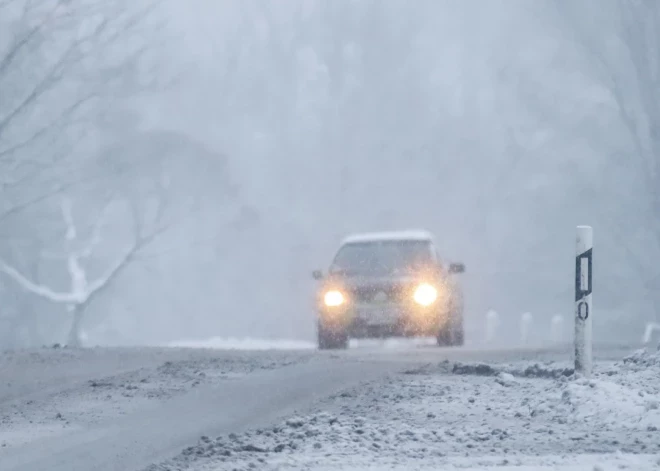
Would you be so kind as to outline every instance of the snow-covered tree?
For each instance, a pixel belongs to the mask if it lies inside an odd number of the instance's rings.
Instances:
[[[52,200],[89,184],[96,176],[84,170],[98,151],[94,148],[99,119],[120,101],[153,85],[154,77],[149,54],[157,45],[152,13],[158,2],[153,0],[108,2],[89,0],[58,1],[8,0],[0,3],[0,254],[7,269],[38,285],[42,263],[42,251],[50,249],[46,234],[58,224],[61,210]],[[27,328],[35,334],[30,313],[43,309],[39,303],[30,307],[31,297],[17,291],[4,278],[0,283],[4,301],[0,317],[19,330]],[[71,262],[78,257],[73,250]]]
[[[145,67],[150,63],[144,47],[150,43],[149,30],[143,25],[156,2],[150,1],[132,2],[128,1],[104,2],[93,0],[58,1],[8,0],[0,3],[0,139],[0,217],[20,210],[78,182],[82,176],[70,173],[71,159],[75,148],[87,132],[94,113],[107,107],[108,101],[136,90],[146,79]],[[26,191],[27,186],[33,186],[33,191]]]
[[[0,259],[0,270],[30,294],[55,304],[65,306],[72,316],[67,343],[73,346],[82,345],[81,328],[91,305],[105,292],[110,290],[118,277],[147,258],[178,249],[177,244],[193,245],[203,238],[217,234],[218,226],[232,219],[235,190],[230,182],[223,156],[209,152],[199,145],[175,133],[159,131],[135,132],[120,143],[109,147],[96,159],[85,167],[89,175],[98,175],[91,184],[56,201],[60,214],[60,223],[54,232],[60,240],[33,256],[49,267],[48,276],[37,281],[6,261]],[[204,214],[216,217],[204,225]]]

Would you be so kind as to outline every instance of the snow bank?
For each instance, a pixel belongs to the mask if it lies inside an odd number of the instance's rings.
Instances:
[[[627,366],[630,369],[635,369],[639,372],[639,368],[660,368],[660,348],[654,352],[647,349],[640,349],[627,356],[623,360],[623,365]]]
[[[492,365],[484,363],[467,363],[455,362],[451,369],[452,373],[463,375],[496,376],[505,373],[518,377],[533,378],[544,378],[548,379],[564,377],[569,377],[574,374],[574,369],[568,366],[564,366],[552,364],[524,363],[496,365]]]
[[[556,411],[563,411],[563,415],[569,423],[597,424],[601,426],[617,427],[621,429],[642,430],[653,432],[660,430],[660,403],[656,394],[647,394],[644,387],[635,387],[604,380],[597,380],[578,379],[572,382],[566,382],[560,387],[561,397],[553,397],[544,402],[545,406]]]
[[[553,414],[555,419],[561,423],[577,423],[653,432],[660,431],[660,351],[651,352],[641,349],[612,365],[602,364],[597,365],[592,379],[582,378],[575,375],[572,368],[551,363],[545,364],[490,365],[482,363],[455,363],[451,369],[452,373],[460,375],[492,376],[498,384],[505,386],[516,386],[515,378],[543,378],[556,380],[545,394],[532,396],[526,404],[538,414],[543,413]]]
[[[438,471],[442,470],[453,471],[483,471],[489,469],[500,471],[618,471],[623,470],[646,471],[657,471],[659,465],[657,456],[651,455],[637,455],[618,453],[606,455],[595,455],[587,454],[576,457],[559,456],[550,458],[527,457],[523,459],[516,458],[512,459],[504,456],[489,458],[451,458],[434,463],[389,463],[387,467],[380,463],[375,464],[359,458],[353,460],[352,464],[348,465],[327,464],[315,465],[313,471],[379,471],[386,469],[393,471]]]
[[[318,471],[373,471],[385,469],[405,471],[418,470],[453,470],[474,471],[494,468],[500,471],[610,471],[625,469],[640,471],[656,470],[660,463],[660,456],[652,454],[634,454],[617,452],[601,454],[587,453],[576,456],[566,454],[532,456],[533,450],[529,450],[530,454],[521,455],[514,453],[484,456],[469,441],[450,433],[433,432],[423,429],[398,428],[399,423],[378,424],[360,415],[337,415],[324,412],[302,417],[292,417],[273,427],[242,434],[233,434],[215,439],[203,436],[198,445],[186,449],[176,462],[148,469],[162,471],[179,470],[218,471],[226,469],[298,470],[311,469]],[[461,443],[466,454],[447,456],[442,445],[453,439]],[[474,442],[487,442],[492,438],[474,435]],[[492,440],[506,440],[511,438],[494,436]]]

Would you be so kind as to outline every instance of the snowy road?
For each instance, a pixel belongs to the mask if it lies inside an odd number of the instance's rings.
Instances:
[[[367,347],[336,353],[318,353],[312,350],[288,351],[254,351],[250,352],[182,349],[95,349],[87,351],[49,350],[3,355],[0,359],[2,378],[13,378],[0,386],[0,469],[8,471],[72,471],[137,470],[173,458],[163,469],[188,469],[192,466],[204,465],[214,469],[225,459],[226,448],[220,447],[203,464],[176,456],[185,448],[198,443],[201,436],[222,437],[267,427],[294,415],[314,415],[323,407],[331,411],[344,408],[360,410],[359,404],[341,403],[346,398],[359,397],[360,383],[371,383],[369,400],[382,407],[397,407],[381,397],[384,386],[410,392],[412,372],[431,371],[442,384],[456,380],[457,376],[449,376],[441,369],[456,362],[485,362],[556,361],[569,358],[569,349],[548,349],[496,351],[402,347],[385,349]],[[630,348],[610,346],[596,350],[596,358],[602,361],[620,359]],[[237,462],[235,468],[260,462],[247,452],[245,462]],[[483,379],[478,376],[459,387],[476,388]],[[396,398],[398,393],[392,391],[388,396]],[[426,387],[429,391],[437,389],[436,385]]]

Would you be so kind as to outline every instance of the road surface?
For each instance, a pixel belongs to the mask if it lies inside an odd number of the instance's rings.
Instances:
[[[388,375],[448,360],[466,362],[508,362],[521,360],[552,361],[570,359],[570,346],[558,348],[496,350],[464,349],[446,349],[430,347],[388,349],[362,348],[340,352],[278,351],[247,352],[181,349],[95,349],[84,351],[57,349],[7,354],[0,359],[0,370],[7,381],[0,386],[0,404],[3,430],[0,434],[0,468],[4,471],[116,471],[139,471],[152,464],[172,458],[204,436],[215,436],[269,425],[292,414],[312,410],[315,403],[333,394]],[[595,359],[618,359],[632,350],[631,346],[603,346],[595,349]]]

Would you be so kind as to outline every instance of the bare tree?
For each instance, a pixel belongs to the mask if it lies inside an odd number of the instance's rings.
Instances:
[[[81,328],[92,305],[105,293],[110,292],[116,280],[131,268],[173,251],[180,240],[186,248],[199,243],[205,231],[213,233],[234,213],[223,211],[232,205],[235,188],[231,185],[223,154],[215,154],[184,135],[164,130],[133,134],[122,143],[115,143],[99,156],[89,161],[84,169],[87,174],[101,174],[105,176],[77,192],[71,192],[57,202],[60,218],[56,243],[30,256],[51,268],[38,282],[6,259],[0,259],[0,271],[27,293],[56,305],[66,307],[73,317],[68,336],[68,344],[78,346],[82,345]],[[207,210],[214,218],[198,217]],[[66,285],[62,286],[61,273],[65,273]]]
[[[65,258],[71,277],[70,302],[65,303],[66,293],[43,291],[34,270],[43,264],[42,253],[31,246],[18,246],[4,238],[7,234],[20,232],[21,220],[27,221],[33,208],[47,208],[51,211],[39,218],[39,233],[47,222],[57,221],[57,208],[53,216],[50,200],[98,182],[104,176],[90,170],[88,162],[95,154],[88,145],[83,153],[86,136],[95,133],[99,114],[110,108],[108,104],[140,92],[147,86],[154,86],[153,72],[150,68],[148,48],[156,46],[153,12],[160,0],[149,0],[145,2],[85,0],[6,0],[0,2],[0,143],[0,220],[3,232],[0,236],[0,253],[11,254],[11,260],[4,259],[2,271],[11,273],[44,299],[57,294],[51,301],[84,308],[81,292],[87,291],[85,298],[93,298],[103,280],[74,282],[72,271],[90,259],[90,249],[75,248],[84,242],[78,239],[69,241],[70,249]],[[29,324],[27,308],[24,304],[13,321]],[[4,291],[11,292],[12,286],[7,284]]]
[[[660,281],[655,264],[648,264],[649,253],[660,254],[660,3],[653,0],[618,0],[573,2],[566,0],[552,0],[547,2],[556,24],[573,47],[574,56],[568,58],[575,70],[590,80],[592,93],[603,90],[599,103],[592,103],[590,113],[585,120],[563,134],[588,140],[599,156],[600,165],[611,170],[607,174],[614,176],[609,181],[603,176],[610,195],[615,191],[617,183],[624,182],[625,187],[616,197],[618,207],[627,199],[625,219],[632,224],[612,221],[606,214],[603,219],[610,221],[609,229],[618,246],[625,252],[626,263],[631,265],[657,308],[660,304]]]
[[[140,74],[137,70],[138,61],[143,58],[148,42],[136,39],[136,33],[142,33],[141,23],[157,2],[103,2],[95,0],[54,1],[8,0],[0,3],[0,28],[8,40],[0,42],[0,151],[0,192],[4,203],[0,208],[0,217],[6,213],[59,192],[77,182],[78,175],[63,176],[61,170],[88,122],[89,113],[99,107],[104,100],[135,86]],[[33,195],[25,196],[26,184],[39,188]],[[13,195],[20,190],[20,198]]]
[[[127,201],[132,223],[132,237],[128,245],[121,250],[121,254],[109,263],[103,273],[93,279],[90,275],[90,262],[102,240],[107,211],[122,202],[114,196],[107,199],[106,203],[93,223],[88,235],[83,236],[82,225],[76,222],[71,199],[65,196],[61,202],[61,213],[65,229],[64,237],[65,247],[64,260],[70,288],[61,291],[52,288],[48,285],[36,282],[5,261],[0,260],[0,270],[10,277],[28,292],[53,303],[65,305],[72,314],[72,322],[68,337],[68,344],[72,346],[81,346],[81,325],[88,307],[99,295],[109,288],[111,284],[136,258],[139,252],[144,249],[155,239],[173,226],[174,221],[166,222],[165,217],[167,201],[164,190],[155,200],[151,201],[151,211],[146,211],[143,203],[136,201]]]
[[[627,150],[645,177],[645,182],[656,216],[660,214],[660,190],[658,186],[660,179],[660,4],[652,0],[612,0],[597,3],[605,13],[600,13],[604,20],[594,28],[593,24],[586,22],[581,15],[585,10],[577,8],[575,3],[562,0],[551,1],[564,25],[581,52],[581,58],[585,59],[586,73],[598,84],[604,87],[610,94],[616,115],[626,134],[630,145]],[[594,2],[581,2],[581,7],[596,6]]]

